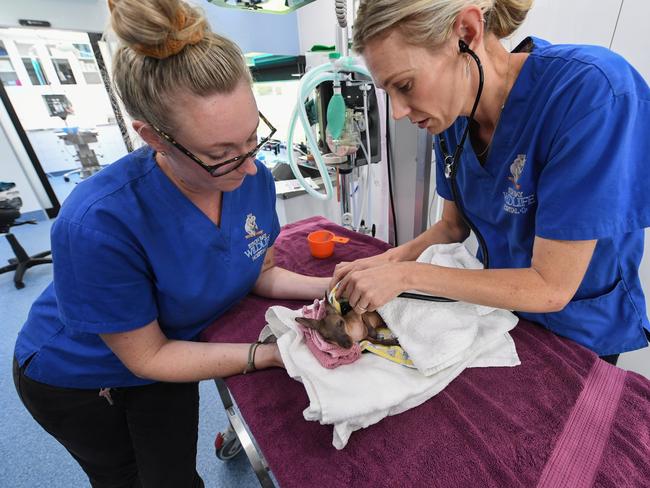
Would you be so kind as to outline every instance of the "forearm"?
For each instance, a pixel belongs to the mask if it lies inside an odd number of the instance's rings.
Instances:
[[[273,266],[263,271],[260,275],[253,289],[254,293],[260,296],[277,299],[292,299],[311,300],[315,298],[322,298],[327,290],[330,278],[311,277],[292,272],[276,266]]]
[[[136,367],[133,373],[140,377],[157,381],[170,382],[189,382],[241,374],[247,367],[250,344],[203,343],[186,341],[166,340],[144,361]],[[259,345],[255,354],[255,369],[264,369],[275,365],[273,345]]]
[[[393,261],[415,261],[425,249],[434,244],[445,244],[465,241],[468,235],[462,228],[451,226],[447,221],[441,220],[414,239],[392,250],[387,252]]]
[[[541,274],[533,268],[517,269],[503,269],[473,270],[441,267],[423,263],[403,263],[404,268],[401,274],[403,281],[403,288],[416,290],[438,296],[442,296],[462,301],[504,309],[535,313],[546,313],[561,310],[572,297],[564,290],[547,282]]]

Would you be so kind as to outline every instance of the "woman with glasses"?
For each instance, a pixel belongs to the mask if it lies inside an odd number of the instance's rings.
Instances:
[[[402,292],[413,289],[450,298],[517,311],[519,315],[579,343],[615,364],[618,354],[647,346],[646,331],[650,326],[638,272],[644,248],[644,228],[650,226],[650,137],[650,90],[641,75],[620,56],[602,47],[554,44],[529,36],[511,53],[500,42],[511,35],[525,19],[533,0],[361,0],[354,26],[354,50],[362,55],[376,82],[390,95],[393,118],[406,118],[436,136],[436,190],[445,201],[441,220],[415,239],[381,255],[338,266],[332,283],[344,280],[339,288],[359,312],[376,309]],[[472,230],[482,238],[479,256],[489,270],[454,269],[415,263],[421,252],[432,244],[463,242]]]
[[[275,205],[274,181],[269,171],[254,158],[275,129],[257,109],[251,88],[251,77],[238,46],[210,30],[202,13],[180,0],[111,0],[112,27],[123,43],[115,58],[113,80],[138,133],[147,144],[77,186],[64,205],[52,230],[54,280],[34,304],[16,343],[14,369],[16,387],[25,406],[40,425],[66,447],[87,474],[93,487],[203,487],[195,465],[198,417],[198,381],[283,365],[276,345],[210,344],[196,342],[201,331],[250,292],[273,298],[311,299],[323,296],[329,280],[298,275],[273,266],[273,244],[280,230]]]

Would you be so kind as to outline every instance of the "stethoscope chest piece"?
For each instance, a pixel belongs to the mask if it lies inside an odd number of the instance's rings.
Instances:
[[[452,156],[448,155],[445,157],[444,164],[444,171],[445,177],[446,179],[450,179],[452,177],[454,164],[454,160]]]

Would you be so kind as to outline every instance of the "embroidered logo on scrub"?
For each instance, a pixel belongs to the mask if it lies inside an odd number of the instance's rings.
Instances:
[[[245,226],[244,227],[247,234],[246,237],[248,239],[255,237],[263,233],[259,229],[256,222],[256,216],[251,213],[249,213],[246,218]]]
[[[530,207],[536,203],[536,198],[535,194],[525,195],[521,188],[519,181],[526,165],[527,157],[525,154],[519,154],[510,167],[510,171],[512,176],[507,179],[512,182],[515,188],[509,186],[507,191],[503,192],[504,198],[504,210],[509,213],[517,215],[527,213]]]
[[[258,228],[255,215],[249,213],[246,218],[244,228],[246,232],[246,239],[254,239],[248,243],[247,248],[244,252],[247,257],[254,261],[265,254],[270,238],[269,234],[266,233]]]

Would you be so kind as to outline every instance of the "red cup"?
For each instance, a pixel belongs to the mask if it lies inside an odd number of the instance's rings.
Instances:
[[[321,259],[328,258],[333,254],[335,242],[344,244],[349,242],[349,238],[337,236],[332,232],[325,230],[319,230],[310,233],[307,237],[308,245],[312,256]]]

